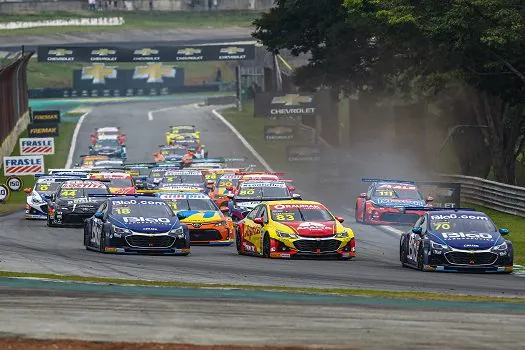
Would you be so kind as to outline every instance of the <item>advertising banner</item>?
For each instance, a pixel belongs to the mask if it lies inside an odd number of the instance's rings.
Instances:
[[[317,145],[288,145],[286,148],[286,154],[288,162],[319,162],[321,159],[322,147]]]
[[[47,138],[20,138],[20,155],[51,155],[55,153],[55,149],[54,138],[51,137]]]
[[[72,45],[50,46],[38,46],[38,62],[82,62],[101,63],[130,62],[173,62],[196,61],[254,60],[255,56],[255,45],[251,44],[235,45],[224,45],[220,44],[188,46],[158,46],[144,47],[139,45],[135,46],[128,44],[124,46],[79,46]]]
[[[31,138],[54,137],[59,136],[59,124],[51,123],[38,123],[36,124],[30,123],[27,128],[28,132],[28,136]]]
[[[295,93],[293,94],[284,94],[277,92],[265,92],[255,94],[255,107],[254,109],[255,117],[267,118],[276,117],[294,117],[315,116],[317,111],[317,107],[314,94]]]
[[[293,125],[265,125],[264,128],[264,134],[265,140],[271,141],[272,140],[295,140],[296,131],[297,127]]]
[[[3,161],[4,175],[6,176],[19,175],[17,176],[26,175],[32,175],[41,173],[45,173],[44,158],[41,154],[37,156],[16,156],[4,157]]]
[[[422,195],[426,198],[430,196],[433,200],[432,205],[437,208],[460,208],[460,202],[461,186],[459,183],[445,182],[440,182],[422,181],[420,182],[416,182]]]
[[[58,110],[48,110],[44,111],[33,111],[32,114],[32,122],[35,123],[60,123],[60,111]]]

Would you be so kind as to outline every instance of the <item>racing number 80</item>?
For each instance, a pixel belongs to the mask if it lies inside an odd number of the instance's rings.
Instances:
[[[254,189],[248,189],[246,190],[240,190],[240,195],[252,195],[256,192],[255,191]]]

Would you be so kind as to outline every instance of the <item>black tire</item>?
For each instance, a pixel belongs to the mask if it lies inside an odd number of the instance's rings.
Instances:
[[[358,205],[356,202],[355,209],[355,216],[354,214],[356,222],[358,222],[359,224],[360,221],[358,217]]]
[[[422,241],[418,250],[417,257],[417,266],[418,270],[423,271],[424,271],[424,264],[423,247],[423,243]]]
[[[266,258],[270,258],[271,253],[270,248],[270,238],[267,232],[264,236],[263,241],[263,248],[262,246],[263,256]]]
[[[237,253],[240,255],[242,255],[242,244],[241,240],[239,227],[236,227],[235,232],[235,237]]]
[[[400,261],[402,266],[405,267],[406,267],[407,261],[406,242],[404,240],[403,242],[400,246]]]
[[[85,224],[84,229],[84,245],[87,251],[88,248],[89,242],[89,236],[87,224]]]
[[[100,238],[99,251],[101,253],[105,253],[105,233],[103,229],[101,232]]]
[[[53,224],[51,219],[48,215],[47,222],[47,226],[50,227],[55,227],[57,226]]]

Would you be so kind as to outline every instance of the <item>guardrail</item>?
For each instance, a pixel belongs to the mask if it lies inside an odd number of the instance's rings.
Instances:
[[[484,206],[495,210],[523,217],[525,217],[525,188],[506,184],[475,177],[459,175],[441,174],[440,176],[448,180],[452,180],[461,184],[461,193],[462,201]]]

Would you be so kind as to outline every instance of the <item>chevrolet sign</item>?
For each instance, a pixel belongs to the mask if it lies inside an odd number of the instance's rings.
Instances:
[[[275,93],[260,93],[255,95],[255,111],[256,117],[298,117],[316,115],[317,108],[314,96],[304,94],[304,95],[296,93],[283,95],[275,95]]]

